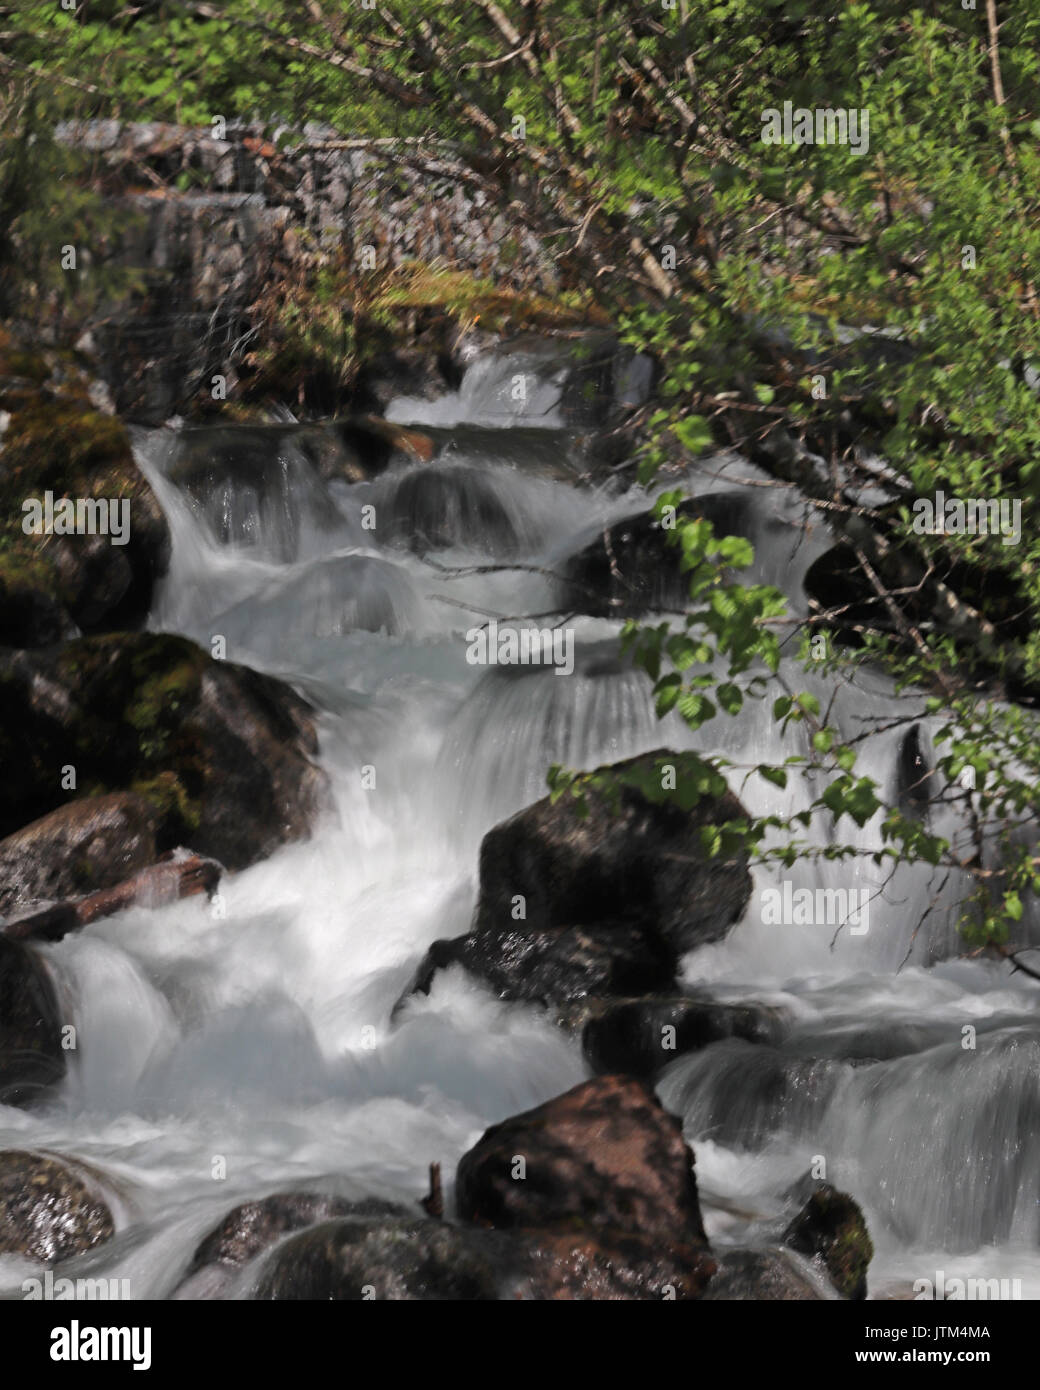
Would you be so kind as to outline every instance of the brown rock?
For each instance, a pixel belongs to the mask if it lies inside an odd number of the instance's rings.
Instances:
[[[111,887],[156,859],[156,830],[159,818],[151,802],[131,791],[81,798],[63,806],[0,841],[0,918],[22,912],[33,904],[83,895],[93,890]]]
[[[664,1243],[706,1247],[690,1150],[683,1139],[679,1120],[664,1110],[646,1083],[630,1077],[604,1076],[582,1084],[543,1105],[491,1127],[458,1164],[456,1205],[461,1218],[497,1228],[542,1228],[564,1223],[579,1231],[607,1229],[634,1234]]]
[[[514,1298],[561,1301],[592,1300],[666,1300],[687,1301],[701,1298],[717,1267],[714,1259],[702,1245],[667,1242],[633,1233],[606,1230],[577,1233],[566,1229],[555,1228],[532,1232],[516,1232],[526,1245],[525,1278],[517,1283]]]

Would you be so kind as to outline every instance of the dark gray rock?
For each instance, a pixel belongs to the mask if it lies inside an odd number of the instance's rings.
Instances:
[[[686,608],[689,600],[689,580],[680,570],[681,550],[668,539],[676,533],[661,526],[648,511],[618,522],[566,562],[561,606],[595,617],[638,617],[658,609]],[[682,502],[678,514],[684,518],[704,518],[712,523],[717,536],[750,534],[755,499],[745,489],[709,494]]]
[[[636,990],[672,989],[678,959],[673,949],[653,933],[633,923],[601,922],[587,926],[525,930],[520,928],[497,935],[473,934],[432,943],[400,1002],[414,992],[428,993],[436,971],[457,963],[489,985],[504,999],[547,1005],[566,1005],[593,997],[629,994]]]
[[[532,931],[621,921],[639,926],[678,953],[721,938],[744,911],[752,886],[745,856],[709,858],[702,846],[700,829],[749,815],[733,793],[703,798],[689,811],[670,800],[653,803],[636,786],[621,786],[616,804],[598,792],[587,793],[588,814],[583,817],[573,799],[546,797],[489,831],[480,850],[480,894],[476,918],[477,936],[496,938],[518,930]],[[652,776],[671,758],[681,765],[680,755],[659,750],[613,765],[614,773]],[[522,897],[525,917],[517,924],[515,898]]]

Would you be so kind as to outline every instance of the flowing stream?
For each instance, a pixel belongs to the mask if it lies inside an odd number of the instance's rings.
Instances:
[[[467,930],[476,898],[478,844],[490,826],[542,795],[551,762],[586,768],[658,747],[709,749],[733,761],[732,784],[752,810],[797,805],[806,788],[777,792],[745,770],[800,749],[801,730],[781,737],[763,700],[691,734],[677,717],[654,718],[647,678],[617,661],[618,621],[575,616],[575,672],[469,665],[465,631],[485,621],[559,609],[559,567],[610,523],[647,510],[645,492],[613,493],[574,481],[574,440],[549,377],[519,410],[507,393],[518,364],[502,355],[472,364],[458,393],[434,404],[398,400],[389,415],[430,429],[442,447],[432,463],[397,462],[372,483],[324,482],[282,429],[255,463],[255,481],[232,480],[201,501],[173,482],[180,437],[174,429],[139,434],[135,447],[172,524],[173,560],[149,626],[187,634],[208,650],[223,636],[229,657],[292,681],[320,710],[321,761],[332,782],[332,804],[313,837],[222,883],[216,904],[194,898],[156,911],[132,908],[45,949],[82,1042],[58,1095],[32,1111],[0,1107],[0,1144],[70,1153],[102,1170],[116,1194],[117,1238],[64,1270],[129,1279],[133,1298],[166,1297],[176,1286],[198,1240],[238,1201],[302,1185],[386,1196],[413,1206],[427,1188],[427,1164],[439,1159],[449,1188],[456,1161],[488,1125],[564,1091],[588,1075],[577,1044],[534,1007],[505,1004],[456,969],[443,973],[391,1023],[391,1010],[430,941]],[[789,871],[794,885],[869,889],[869,930],[763,922],[761,891],[782,878],[759,870],[746,915],[725,940],[686,957],[683,978],[723,1000],[751,1000],[777,1009],[785,1034],[776,1048],[729,1040],[672,1062],[657,1085],[663,1100],[686,1119],[711,1238],[719,1245],[774,1239],[793,1209],[785,1194],[823,1158],[827,1179],[862,1202],[877,1251],[869,1279],[875,1294],[937,1275],[1019,1279],[1022,1298],[1040,1297],[1040,1023],[1035,986],[995,964],[957,959],[952,907],[959,886],[920,869],[884,881],[869,861]],[[805,569],[830,544],[792,496],[736,457],[703,460],[689,482],[692,492],[741,491],[758,580],[779,584],[801,612]],[[808,677],[792,663],[784,672],[795,688],[814,688],[847,734],[907,710],[878,675]],[[894,799],[906,792],[905,727],[869,740],[861,764]],[[4,1256],[0,1284],[13,1298],[32,1266]],[[418,536],[433,540],[424,557],[409,545]],[[478,572],[495,561],[527,568]]]

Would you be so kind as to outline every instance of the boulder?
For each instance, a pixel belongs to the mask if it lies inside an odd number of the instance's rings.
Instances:
[[[239,1271],[287,1235],[340,1218],[351,1217],[357,1220],[372,1220],[409,1215],[400,1208],[375,1198],[353,1201],[330,1193],[290,1192],[274,1194],[236,1206],[197,1246],[184,1277],[170,1296],[177,1301],[223,1297]]]
[[[0,1254],[17,1254],[52,1265],[82,1253],[110,1239],[115,1229],[113,1218],[107,1206],[74,1169],[52,1156],[16,1150],[0,1151]]]
[[[64,899],[111,887],[154,861],[157,853],[155,839],[159,816],[154,806],[148,799],[130,791],[81,798],[61,807],[0,841],[0,918],[20,914],[33,904]]]
[[[150,610],[155,586],[169,565],[170,539],[168,525],[149,482],[136,466],[127,432],[117,419],[94,408],[87,383],[72,354],[21,353],[7,335],[0,337],[0,409],[9,417],[3,435],[3,466],[0,472],[0,646],[41,647],[80,632],[104,632],[141,626]],[[64,498],[81,511],[85,531],[61,535],[65,523],[54,508]],[[22,523],[36,520],[45,525],[47,493],[51,494],[52,531],[27,534]],[[38,518],[24,509],[27,502],[40,505]]]
[[[7,835],[68,802],[70,797],[131,790],[151,803],[157,815],[156,846],[161,852],[186,843],[234,871],[271,854],[281,843],[306,836],[322,801],[326,779],[312,760],[318,744],[310,707],[285,684],[244,667],[211,658],[187,639],[169,634],[112,634],[75,640],[58,649],[13,652],[0,656],[0,753],[9,795],[0,813],[0,834]]]
[[[206,1265],[219,1264],[235,1268],[241,1268],[286,1234],[341,1217],[374,1218],[406,1214],[392,1204],[375,1199],[356,1202],[331,1194],[303,1192],[273,1194],[235,1207],[200,1243],[194,1253],[188,1272],[192,1273]]]
[[[700,831],[728,820],[748,819],[748,813],[731,791],[702,796],[685,810],[673,799],[652,800],[634,783],[652,781],[663,766],[682,767],[681,755],[657,750],[605,768],[621,780],[616,801],[599,791],[588,791],[584,817],[575,799],[546,797],[490,830],[483,840],[480,853],[480,890],[475,929],[478,936],[494,940],[510,933],[619,922],[637,926],[679,954],[723,937],[743,912],[751,894],[752,883],[745,855],[709,857],[703,846]],[[518,923],[516,898],[523,898],[523,920]]]
[[[542,1105],[491,1127],[460,1161],[457,1172],[456,1201],[460,1218],[499,1229],[546,1228],[561,1223],[572,1231],[604,1229],[638,1234],[667,1247],[674,1243],[706,1249],[691,1152],[683,1139],[679,1119],[665,1111],[645,1082],[630,1077],[608,1076],[588,1081]]]
[[[251,1296],[258,1300],[357,1300],[373,1298],[407,1301],[492,1301],[500,1298],[514,1273],[515,1257],[508,1244],[494,1233],[468,1230],[425,1218],[386,1218],[373,1221],[344,1219],[329,1221],[287,1239],[273,1252],[260,1270]]]
[[[0,1103],[8,1105],[24,1103],[60,1081],[65,1073],[65,1055],[61,1046],[61,1021],[56,993],[46,966],[33,950],[0,934]]]
[[[601,769],[619,777],[618,798],[588,789],[584,817],[574,798],[545,798],[495,827],[483,839],[480,854],[480,891],[474,930],[468,936],[433,942],[397,1007],[413,992],[428,993],[435,971],[457,963],[489,984],[502,998],[567,1007],[586,999],[675,992],[679,956],[697,946],[721,938],[743,912],[752,888],[745,854],[710,856],[703,847],[700,830],[748,816],[738,799],[724,787],[720,794],[683,797],[683,805],[662,795],[655,800],[641,788],[661,785],[660,769],[669,765],[685,776],[682,755],[659,750]]]
[[[403,1216],[349,1217],[316,1225],[281,1243],[261,1265],[250,1292],[254,1299],[346,1301],[356,1299],[491,1301],[512,1301],[692,1299],[700,1297],[716,1265],[701,1245],[663,1244],[660,1239],[633,1232],[553,1228],[529,1230],[496,1231]]]
[[[864,1300],[867,1295],[867,1272],[874,1250],[861,1208],[852,1198],[823,1183],[816,1190],[785,1232],[783,1242],[821,1267],[842,1296],[851,1300]]]

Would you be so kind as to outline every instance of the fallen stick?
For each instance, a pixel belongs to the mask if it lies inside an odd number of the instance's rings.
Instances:
[[[429,1165],[430,1191],[426,1197],[420,1199],[420,1203],[429,1216],[435,1219],[442,1219],[444,1210],[441,1176],[441,1166],[439,1162],[433,1162]]]

